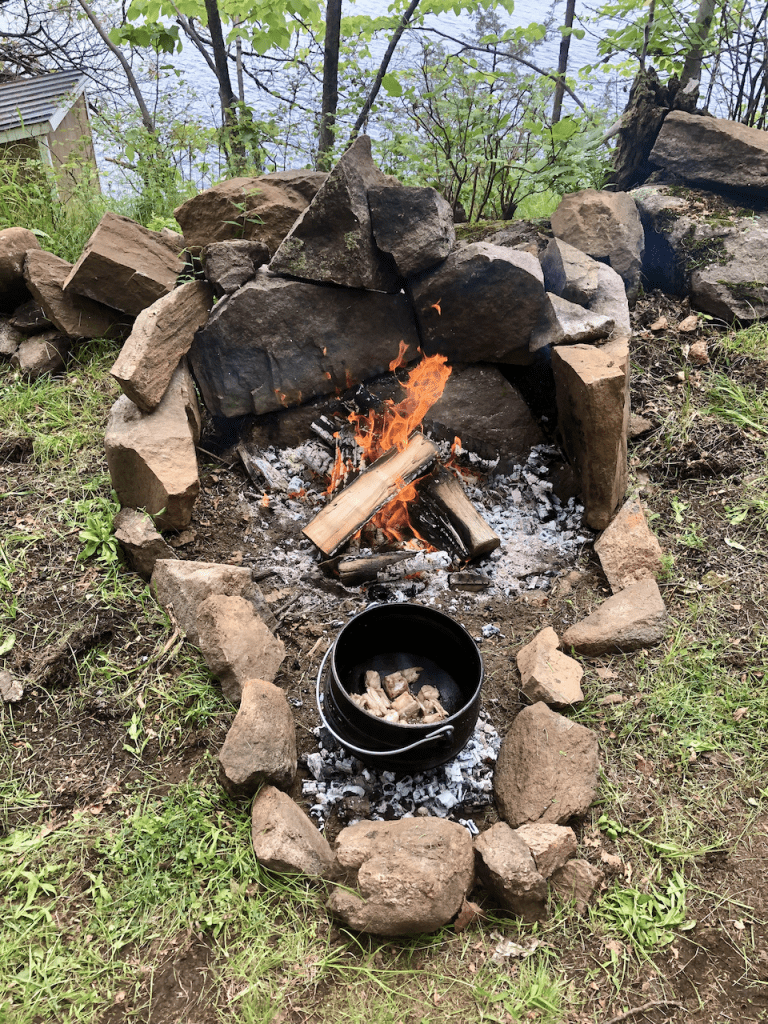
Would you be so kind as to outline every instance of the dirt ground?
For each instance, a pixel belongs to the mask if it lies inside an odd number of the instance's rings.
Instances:
[[[631,828],[675,812],[692,819],[696,836],[723,835],[727,841],[691,861],[688,914],[696,925],[644,958],[631,955],[628,944],[591,933],[547,931],[546,940],[573,988],[574,1010],[564,1020],[609,1022],[626,1005],[654,1004],[632,1020],[686,1020],[698,1024],[768,1020],[768,818],[762,809],[759,780],[745,781],[724,749],[691,750],[689,760],[670,758],[668,744],[655,741],[665,722],[646,710],[652,661],[641,655],[583,660],[588,703],[577,717],[599,731],[604,771],[601,802],[591,817],[575,824],[582,855],[630,883],[643,880],[642,844],[633,866],[597,821],[601,812]],[[25,697],[4,720],[16,770],[38,799],[35,805],[4,803],[0,837],[26,824],[64,820],[72,810],[115,801],[149,783],[155,793],[184,780],[206,754],[218,751],[235,712],[220,700],[213,713],[188,721],[169,738],[158,716],[151,718],[140,760],[125,748],[126,730],[141,701],[151,713],[153,696],[144,687],[142,668],[150,658],[155,672],[170,681],[188,671],[181,639],[175,634],[159,649],[167,624],[135,576],[107,603],[97,585],[102,568],[79,560],[77,532],[53,527],[50,504],[57,490],[32,459],[32,447],[22,436],[0,439],[0,532],[35,535],[13,584],[18,596],[15,648],[5,657],[6,667],[28,681]],[[650,419],[652,428],[630,443],[630,471],[664,549],[674,555],[674,568],[661,586],[673,621],[689,623],[688,608],[704,592],[715,594],[718,631],[735,641],[717,661],[726,674],[766,672],[764,647],[766,559],[764,537],[737,535],[722,514],[765,461],[765,434],[703,415],[687,419],[685,431],[672,430],[691,402],[703,405],[708,368],[687,364],[682,347],[692,340],[673,329],[690,312],[684,304],[655,292],[637,302],[632,353],[632,411]],[[502,633],[481,643],[486,672],[483,706],[502,735],[523,706],[513,653],[540,629],[551,625],[558,633],[598,605],[610,591],[589,544],[546,592],[534,591],[511,599],[463,594],[453,615],[475,636],[490,622]],[[259,583],[275,616],[288,654],[277,680],[294,706],[300,755],[316,749],[314,683],[319,661],[350,612],[366,607],[365,588],[352,593],[319,574],[293,581],[266,574]],[[221,439],[209,436],[202,441],[202,489],[190,531],[172,540],[181,558],[249,565],[263,557],[244,543],[241,496],[247,479]],[[217,1021],[211,981],[213,953],[209,938],[182,936],[156,973],[150,1000],[132,1011],[151,1024]],[[695,337],[708,337],[711,357],[733,379],[768,393],[768,363],[720,354],[718,327],[703,325]],[[647,329],[663,313],[673,327],[663,333]],[[491,808],[477,820],[484,828],[497,819]],[[97,1019],[125,1020],[118,1006]],[[292,795],[301,802],[302,772]],[[323,601],[300,600],[321,591]],[[262,536],[266,551],[277,538]],[[310,1020],[312,1016],[288,1015],[287,1020]],[[117,686],[105,682],[118,669]]]

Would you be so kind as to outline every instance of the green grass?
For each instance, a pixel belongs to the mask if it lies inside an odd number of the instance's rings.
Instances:
[[[768,395],[753,384],[742,385],[721,373],[713,373],[707,394],[708,405],[705,410],[706,414],[713,415],[727,422],[733,423],[743,429],[762,435],[768,435]]]
[[[742,330],[728,333],[721,338],[721,346],[726,352],[762,361],[768,361],[768,326],[763,323],[756,323]]]

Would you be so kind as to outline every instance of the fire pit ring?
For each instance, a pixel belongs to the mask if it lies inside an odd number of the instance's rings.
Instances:
[[[473,639],[461,625],[442,612],[414,603],[372,605],[345,624],[322,661],[317,678],[317,704],[322,723],[341,745],[371,767],[399,772],[420,772],[447,762],[460,752],[473,734],[480,708],[480,696],[484,673],[483,660]],[[383,721],[357,706],[350,698],[350,693],[363,693],[365,671],[372,669],[383,674],[417,666],[424,668],[418,682],[436,686],[449,717],[438,725],[405,725]]]

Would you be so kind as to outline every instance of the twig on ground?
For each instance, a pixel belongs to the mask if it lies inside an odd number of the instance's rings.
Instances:
[[[604,1022],[604,1024],[613,1024],[630,1018],[637,1014],[645,1012],[651,1009],[663,1007],[676,1007],[684,1011],[685,1007],[682,1003],[675,1000],[670,1000],[662,999],[648,1002],[637,1007],[628,1010],[615,1016]]]

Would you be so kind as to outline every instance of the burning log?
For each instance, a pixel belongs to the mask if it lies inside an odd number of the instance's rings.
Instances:
[[[416,682],[423,671],[422,667],[414,667],[389,674],[382,679],[378,672],[371,670],[366,671],[365,678],[366,691],[362,694],[350,694],[350,699],[363,710],[386,721],[402,725],[414,725],[431,724],[447,717],[448,713],[440,702],[438,689],[430,685],[423,685],[416,696],[410,692],[410,685]]]
[[[456,477],[444,467],[440,467],[436,472],[417,485],[418,499],[412,510],[412,515],[420,529],[431,543],[450,552],[462,562],[491,552],[501,544],[500,539],[477,511]]]
[[[437,456],[437,447],[421,433],[415,433],[403,451],[391,449],[365,470],[347,487],[342,491],[304,528],[303,534],[330,558],[371,518],[418,477],[425,472]]]
[[[342,583],[349,585],[353,585],[377,580],[381,572],[401,561],[407,560],[413,556],[413,551],[399,551],[373,555],[342,558],[333,563],[323,563],[323,566],[330,564],[334,567]]]

